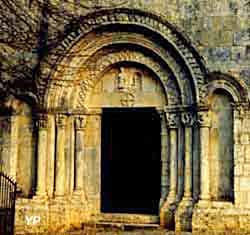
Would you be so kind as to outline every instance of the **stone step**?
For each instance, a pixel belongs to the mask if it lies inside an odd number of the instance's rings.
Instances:
[[[131,223],[127,223],[111,222],[99,222],[95,224],[97,225],[95,226],[99,227],[116,228],[120,228],[124,230],[143,229],[158,229],[160,228],[159,224],[145,224]]]

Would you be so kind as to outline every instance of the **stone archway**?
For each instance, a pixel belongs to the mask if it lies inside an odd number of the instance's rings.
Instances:
[[[24,197],[17,200],[16,232],[43,232],[56,233],[74,228],[82,228],[82,224],[90,222],[94,224],[104,221],[128,223],[156,223],[173,230],[195,231],[199,234],[213,229],[238,230],[246,231],[244,220],[249,213],[249,172],[250,134],[249,89],[243,80],[215,72],[208,74],[201,58],[190,41],[169,22],[153,14],[133,9],[115,9],[101,11],[85,16],[76,23],[72,22],[62,42],[54,48],[41,64],[41,76],[35,81],[38,87],[37,106],[33,108],[34,102],[27,102],[32,106],[15,99],[25,97],[18,95],[10,101],[3,113],[12,117],[1,117],[6,132],[0,133],[5,139],[1,145],[4,158],[12,176],[20,179]],[[160,173],[161,179],[157,181],[161,192],[152,198],[159,206],[154,208],[154,215],[142,214],[137,211],[133,214],[103,213],[101,206],[102,156],[101,138],[103,121],[106,110],[129,110],[129,115],[118,120],[128,121],[133,110],[138,114],[130,118],[135,122],[132,129],[143,130],[143,135],[149,138],[147,130],[154,136],[153,130],[157,129],[156,138],[160,138],[160,150],[161,171],[155,169],[157,179]],[[38,217],[41,223],[28,228],[27,218],[35,221]],[[156,114],[158,123],[147,122],[151,114]],[[143,151],[153,153],[154,145],[150,146]],[[139,116],[139,109],[144,109],[145,115]],[[143,119],[144,126],[139,125],[138,117]],[[140,139],[142,135],[135,135],[132,140]],[[217,136],[218,141],[214,143],[210,140]],[[24,166],[22,171],[18,171],[18,165]],[[143,178],[147,178],[144,167]],[[155,128],[145,128],[155,124]],[[128,137],[132,131],[128,128]],[[134,171],[132,179],[137,176]],[[148,209],[148,206],[139,209]],[[232,148],[226,147],[233,144]]]
[[[101,158],[101,131],[102,111],[106,108],[152,108],[158,112],[161,128],[161,177],[159,211],[156,217],[141,216],[137,215],[130,217],[118,217],[118,220],[140,223],[155,222],[159,223],[160,217],[163,225],[171,226],[176,223],[181,228],[190,229],[193,204],[199,193],[198,187],[199,181],[193,182],[193,175],[198,176],[198,168],[193,168],[193,159],[199,152],[194,148],[198,143],[195,121],[199,107],[204,101],[206,80],[205,79],[206,71],[201,59],[190,42],[169,23],[154,15],[136,10],[122,9],[114,9],[92,14],[84,18],[54,51],[43,65],[42,77],[39,81],[41,97],[41,115],[38,133],[38,185],[36,194],[38,198],[48,196],[56,200],[72,197],[72,203],[69,221],[74,224],[78,224],[88,220],[98,221],[106,218],[101,215],[101,188],[100,184],[101,174],[100,168]],[[47,186],[40,181],[47,176]],[[42,166],[49,159],[47,163],[49,172]],[[47,143],[45,152],[43,143]]]

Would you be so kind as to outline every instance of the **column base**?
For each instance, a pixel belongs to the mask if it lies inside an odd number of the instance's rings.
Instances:
[[[175,230],[175,214],[177,206],[177,202],[175,198],[174,200],[175,197],[170,197],[172,198],[166,198],[168,199],[164,202],[162,207],[160,211],[160,224],[161,226],[170,230]]]
[[[37,200],[44,201],[48,200],[49,197],[48,197],[47,193],[41,193],[34,195],[32,198],[32,199]]]
[[[55,199],[56,199],[60,200],[65,198],[65,194],[59,194],[55,193],[54,195]]]
[[[79,189],[77,190],[76,190],[73,192],[72,197],[74,199],[81,200],[81,201],[85,199],[85,194],[83,190],[81,189],[82,190]]]
[[[162,208],[160,214],[160,225],[165,228],[169,230],[175,230],[175,212],[177,207],[176,204],[171,204],[170,206],[169,204],[167,208]]]
[[[178,232],[184,231],[187,232],[191,232],[192,230],[192,216],[194,204],[192,198],[186,198],[184,197],[180,203],[176,212],[175,217],[175,230]]]
[[[209,208],[211,204],[211,200],[209,199],[200,199],[197,204],[197,207],[202,208]]]

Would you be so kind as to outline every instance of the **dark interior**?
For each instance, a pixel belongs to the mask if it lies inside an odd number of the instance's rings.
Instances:
[[[101,183],[101,212],[124,213],[158,214],[159,201],[160,197],[161,163],[160,158],[161,143],[160,134],[160,121],[159,116],[154,109],[146,108],[136,109],[132,108],[128,109],[119,109],[114,108],[103,110],[102,128],[102,157],[101,170],[102,174]]]

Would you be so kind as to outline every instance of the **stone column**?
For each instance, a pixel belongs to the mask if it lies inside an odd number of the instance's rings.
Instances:
[[[10,128],[11,126],[10,133],[10,176],[14,179],[16,180],[17,172],[18,151],[18,145],[19,147],[18,140],[18,125],[19,119],[18,115],[13,114],[9,119],[10,121]]]
[[[37,160],[37,179],[36,196],[39,197],[45,197],[47,196],[46,185],[46,174],[47,154],[47,140],[48,122],[48,118],[46,114],[41,114],[36,121],[37,122],[38,134],[38,140],[37,149],[38,147],[37,155],[38,153]]]
[[[182,122],[184,125],[185,144],[184,149],[185,147],[185,160],[184,179],[184,195],[183,200],[186,200],[191,201],[192,199],[192,159],[193,161],[192,156],[193,153],[192,148],[192,138],[193,140],[192,131],[192,127],[194,123],[194,119],[192,113],[190,112],[184,112],[181,117],[182,121]]]
[[[199,111],[198,115],[198,119],[197,121],[200,128],[200,144],[201,174],[201,180],[200,191],[201,189],[200,196],[200,200],[206,202],[206,201],[210,201],[210,178],[209,171],[210,173],[209,158],[209,136],[210,120],[209,115],[207,110],[205,111]]]
[[[101,210],[100,205],[101,207],[101,119],[102,109],[88,109],[88,130],[86,130],[85,135],[89,135],[88,142],[86,146],[85,154],[84,167],[84,191],[86,198],[84,203],[88,202],[87,203],[88,208],[90,208],[88,212],[93,215],[98,215]]]
[[[178,137],[179,119],[179,115],[176,113],[166,113],[167,123],[169,130],[170,145],[169,146],[169,162],[170,178],[169,193],[165,202],[164,203],[160,213],[160,221],[161,225],[169,229],[174,229],[175,225],[174,218],[174,214],[176,209],[177,203],[177,187],[178,177],[177,179],[178,173],[177,167],[178,165]]]
[[[174,113],[168,113],[167,116],[168,125],[169,129],[170,145],[170,183],[169,194],[167,200],[168,204],[175,202],[176,200],[177,193],[178,171],[177,166],[178,168],[178,135],[179,119],[178,114]]]
[[[159,116],[160,114],[161,126],[161,190],[160,209],[164,202],[164,201],[166,198],[169,188],[169,178],[168,155],[168,148],[167,129],[166,116],[164,111],[162,110],[158,110]]]
[[[75,148],[75,192],[79,192],[83,191],[84,179],[84,154],[84,133],[86,121],[86,117],[82,116],[84,115],[80,115],[75,117],[75,142],[76,143]]]
[[[179,205],[178,209],[175,216],[176,227],[176,231],[191,231],[192,229],[192,216],[193,206],[192,189],[193,171],[192,167],[193,149],[192,150],[193,144],[192,140],[193,138],[193,130],[192,130],[194,122],[194,116],[192,112],[186,111],[181,114],[181,120],[184,127],[184,152],[185,154],[184,159],[185,163],[184,172],[184,194],[182,200]]]
[[[65,193],[65,151],[64,147],[65,143],[65,132],[66,120],[66,116],[62,114],[57,114],[56,119],[57,132],[56,141],[56,164],[55,187],[55,196],[63,196]]]

